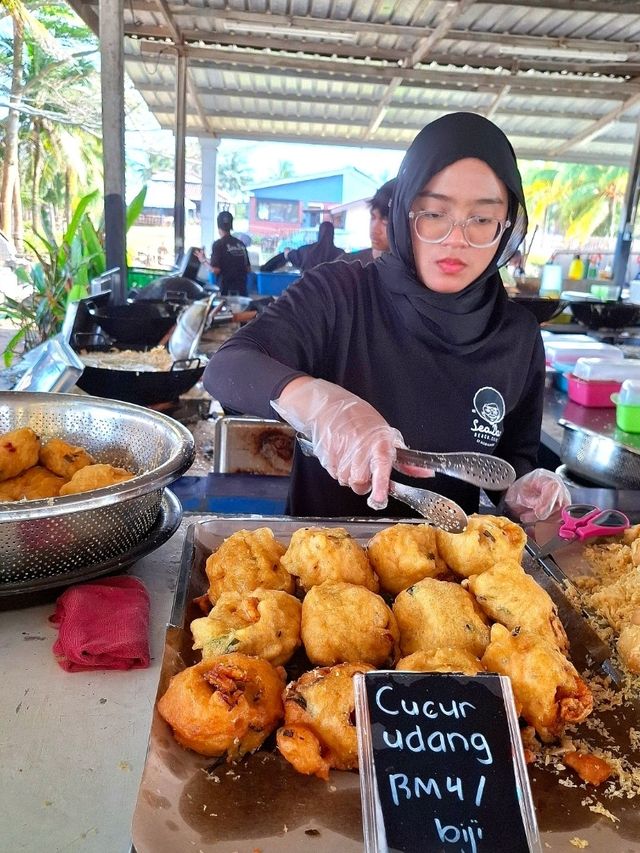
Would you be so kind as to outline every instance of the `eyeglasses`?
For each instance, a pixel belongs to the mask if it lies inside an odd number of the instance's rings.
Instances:
[[[492,217],[474,216],[462,221],[455,220],[449,214],[426,211],[409,211],[409,217],[413,222],[416,235],[420,241],[431,244],[440,243],[448,238],[456,226],[459,226],[468,245],[475,248],[486,248],[497,242],[506,228],[512,224],[509,220],[503,221]]]

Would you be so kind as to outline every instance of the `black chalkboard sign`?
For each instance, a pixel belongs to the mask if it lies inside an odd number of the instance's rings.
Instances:
[[[541,849],[510,683],[506,677],[487,673],[471,677],[457,674],[378,671],[356,676],[355,688],[366,850],[411,853],[527,853]]]

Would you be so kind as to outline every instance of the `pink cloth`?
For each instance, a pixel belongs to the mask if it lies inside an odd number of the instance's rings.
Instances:
[[[58,599],[55,612],[49,620],[59,626],[59,637],[52,648],[61,667],[70,673],[94,669],[118,669],[145,668],[149,666],[149,595],[143,583],[135,577],[118,576],[95,580],[82,585],[69,587]]]

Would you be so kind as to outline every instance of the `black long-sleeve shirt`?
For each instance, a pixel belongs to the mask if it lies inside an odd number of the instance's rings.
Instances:
[[[431,451],[472,451],[495,454],[513,465],[519,477],[535,468],[541,427],[544,377],[544,349],[535,318],[523,307],[509,302],[498,332],[470,356],[433,350],[417,340],[405,326],[394,306],[394,298],[380,280],[374,263],[365,267],[336,261],[302,277],[254,321],[238,332],[213,355],[204,377],[205,386],[223,405],[248,414],[273,418],[270,403],[294,377],[305,374],[334,382],[371,403],[390,424],[400,430],[408,447]],[[377,513],[368,507],[365,498],[336,483],[317,461],[295,453],[287,512],[303,516],[407,516],[415,513],[391,499],[388,509]],[[442,475],[426,480],[408,479],[395,472],[393,478],[448,495],[469,512],[478,510],[478,488]]]

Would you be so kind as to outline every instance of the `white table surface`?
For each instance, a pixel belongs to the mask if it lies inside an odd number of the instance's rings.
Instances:
[[[162,658],[166,625],[171,609],[186,526],[203,517],[191,515],[184,518],[178,531],[162,547],[133,564],[128,573],[143,579],[151,598],[150,642],[152,663],[148,669],[67,673],[57,663],[52,651],[58,630],[47,619],[54,612],[55,592],[48,604],[0,611],[0,658],[2,665],[0,696],[0,851],[50,853],[126,853],[130,845],[130,826],[146,754],[148,736]]]

